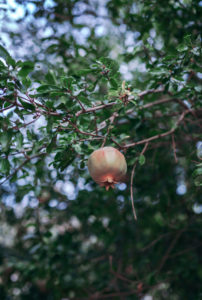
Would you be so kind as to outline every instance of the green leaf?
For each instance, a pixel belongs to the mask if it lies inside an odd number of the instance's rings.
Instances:
[[[15,66],[15,62],[11,56],[5,48],[1,45],[0,46],[0,57],[2,57],[7,63],[9,65]]]
[[[195,186],[200,187],[198,186],[202,186],[202,176],[198,176],[198,178],[197,176],[194,182]]]
[[[118,85],[117,81],[113,78],[110,79],[110,84],[113,88],[118,89]]]
[[[186,35],[184,38],[184,43],[189,46],[191,46],[192,42],[191,41],[191,35],[189,34],[190,35]]]
[[[106,57],[102,57],[101,59],[100,57],[100,61],[101,61],[103,65],[109,69],[110,69],[111,73],[110,71],[110,75],[112,75],[118,72],[119,68],[119,66],[118,62],[110,58]]]
[[[48,83],[52,84],[56,84],[56,79],[53,71],[50,70],[46,75],[45,77]]]
[[[198,93],[202,92],[202,87],[200,86],[196,86],[194,87],[195,91],[200,92]]]
[[[19,65],[21,68],[21,69],[18,73],[19,76],[25,78],[26,78],[28,74],[32,72],[34,69],[34,63],[30,61],[26,61],[24,62],[19,64]]]
[[[61,82],[64,87],[70,89],[73,82],[74,82],[74,78],[70,76],[71,77],[61,77],[60,80]]]
[[[53,98],[64,96],[66,96],[66,92],[62,91],[50,91],[50,97]]]
[[[86,75],[93,72],[93,70],[91,69],[84,69],[82,70],[78,70],[76,73],[76,75],[81,76]]]
[[[144,155],[140,155],[139,157],[139,161],[140,165],[144,165],[145,164],[145,160],[146,160]]]
[[[54,85],[42,84],[44,85],[42,85],[39,87],[37,89],[38,92],[48,92],[53,91],[51,92],[56,91],[60,90],[60,89],[58,86]]]
[[[9,148],[12,137],[12,133],[9,131],[5,132],[2,132],[0,136],[0,143],[2,147],[2,151],[5,151],[6,152]]]
[[[30,110],[34,111],[35,110],[35,106],[33,104],[26,102],[19,98],[19,100],[22,105],[26,110]]]
[[[48,152],[46,153],[51,153],[52,149],[55,147],[56,143],[56,138],[55,137],[53,138],[52,139],[50,143],[47,147],[46,151]]]
[[[18,132],[15,137],[17,145],[18,146],[16,146],[19,151],[22,147],[23,143],[23,136],[21,132]]]
[[[10,170],[10,164],[7,158],[0,158],[0,172],[6,174],[8,174]]]
[[[47,238],[51,238],[52,237],[52,233],[49,231],[48,231],[44,233],[43,236],[43,237]]]
[[[27,88],[29,88],[31,86],[32,82],[30,78],[28,77],[24,78],[22,80],[23,85]]]
[[[80,95],[79,94],[78,98],[81,102],[87,105],[90,105],[91,103],[91,101],[86,97],[88,96]]]
[[[167,76],[165,75],[170,75],[170,73],[168,69],[164,68],[156,68],[150,72],[151,75],[155,75],[159,76],[163,75]]]
[[[202,175],[202,168],[198,168],[194,171],[193,176],[195,176]]]
[[[54,106],[54,102],[49,100],[48,99],[45,103],[45,105],[49,108],[53,108]],[[59,108],[58,106],[57,108]]]
[[[28,128],[27,130],[27,137],[29,141],[32,141],[34,137],[33,131],[32,133]]]
[[[79,167],[82,169],[84,169],[86,165],[84,161],[81,161]]]
[[[182,44],[178,46],[177,49],[178,52],[183,52],[187,50],[188,50],[188,46],[184,44]]]
[[[74,157],[72,149],[68,148],[63,151],[57,153],[56,155],[53,163],[54,167],[60,169],[60,171],[62,171],[68,166],[72,163],[75,158],[75,155]]]
[[[138,53],[143,51],[143,50],[142,46],[138,46],[136,47],[135,47],[133,51],[133,55],[136,56],[137,53],[138,55]]]

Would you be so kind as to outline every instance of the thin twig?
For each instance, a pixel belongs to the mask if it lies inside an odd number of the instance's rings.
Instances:
[[[98,135],[97,121],[97,117],[95,111],[93,112],[94,118],[95,129],[96,135]]]
[[[137,217],[134,205],[133,190],[133,181],[135,169],[138,161],[136,159],[136,161],[133,167],[131,174],[130,190],[131,198],[132,207],[134,218],[137,222]],[[147,148],[149,143],[147,142],[144,147],[140,155],[143,155],[145,152]]]
[[[154,246],[156,243],[165,237],[171,234],[170,232],[168,233],[166,233],[161,235],[146,246],[139,251],[143,252]]]
[[[75,128],[75,131],[81,134],[90,136],[95,137],[102,137],[100,136],[92,133],[86,132],[85,132],[79,129],[76,124],[75,124],[69,120],[70,121],[68,121],[70,125],[72,125],[73,128]],[[63,129],[65,129],[64,127]]]
[[[12,127],[12,129],[19,130],[21,128],[27,127],[29,125],[37,121],[41,116],[42,115],[39,115],[35,117],[36,118],[31,121],[27,123],[22,124],[18,124],[20,125],[18,127],[17,125]]]
[[[194,249],[199,248],[197,247],[201,247],[202,243],[199,243],[201,244],[188,248],[183,250],[173,254],[174,255],[169,255],[169,258],[171,258],[182,255],[183,254],[193,250]]]
[[[109,258],[110,272],[114,275],[121,280],[129,283],[134,283],[138,281],[131,280],[125,277],[119,273],[118,273],[113,270],[112,261],[112,255],[110,255]]]
[[[111,116],[110,121],[110,125],[108,127],[107,132],[104,138],[103,142],[101,146],[101,148],[104,147],[104,146],[106,142],[106,140],[108,136],[111,129],[111,125],[112,125],[117,115],[115,113]]]
[[[175,141],[174,134],[172,134],[172,142],[173,152],[174,154],[175,162],[178,163],[178,161],[176,153],[176,145]]]
[[[107,131],[107,132],[102,143],[101,148],[103,148],[106,142],[108,136],[111,128],[109,124]]]
[[[16,105],[13,105],[15,104],[11,105],[8,107],[7,107],[0,109],[0,113],[9,109],[10,109]]]
[[[174,247],[178,240],[182,234],[186,229],[187,228],[182,228],[184,229],[179,230],[175,236],[175,237],[166,251],[166,252],[161,261],[160,262],[160,263],[156,271],[157,275],[163,267],[168,258],[170,253]]]

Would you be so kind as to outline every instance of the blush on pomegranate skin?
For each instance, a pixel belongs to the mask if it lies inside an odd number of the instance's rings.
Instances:
[[[88,167],[90,174],[94,181],[98,183],[101,186],[105,186],[105,187],[107,191],[110,187],[114,188],[114,184],[115,184],[122,181],[126,174],[127,170],[127,166],[126,161],[124,156],[121,152],[116,149],[112,147],[104,147],[94,151],[90,156],[88,162]]]

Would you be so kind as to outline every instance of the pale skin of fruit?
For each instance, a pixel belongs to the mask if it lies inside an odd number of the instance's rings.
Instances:
[[[90,174],[94,181],[100,185],[101,186],[105,186],[105,187],[107,191],[110,187],[114,188],[114,184],[121,182],[124,180],[127,170],[127,166],[126,161],[124,156],[121,152],[116,149],[112,147],[104,147],[94,151],[90,156],[88,162],[88,167]]]

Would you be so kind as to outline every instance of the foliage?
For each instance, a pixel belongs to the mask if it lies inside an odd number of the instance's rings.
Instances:
[[[157,299],[200,299],[202,292],[200,284],[202,273],[200,266],[201,241],[201,182],[202,174],[201,151],[201,36],[201,1],[118,1],[112,0],[104,2],[96,1],[28,1],[18,0],[15,9],[23,8],[24,15],[13,21],[9,4],[5,5],[3,33],[0,49],[0,192],[1,200],[0,279],[0,299],[141,299],[148,294]],[[117,148],[125,155],[128,166],[128,179],[114,190],[105,191],[90,178],[86,165],[89,155],[103,145],[109,145]],[[134,202],[137,214],[137,223],[133,218],[130,189],[134,194]],[[15,33],[9,26],[9,22],[16,25]],[[12,41],[10,48],[7,41]]]

